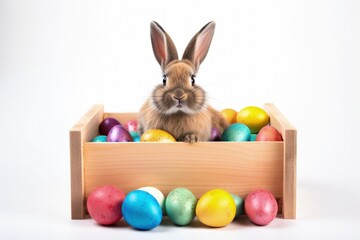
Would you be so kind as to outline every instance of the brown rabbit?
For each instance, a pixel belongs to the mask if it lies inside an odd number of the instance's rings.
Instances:
[[[140,111],[139,122],[139,129],[141,134],[150,129],[161,129],[166,131],[173,135],[177,140],[192,143],[199,141],[209,141],[212,127],[217,128],[222,132],[227,125],[226,121],[221,114],[208,105],[206,99],[206,92],[199,86],[195,82],[195,77],[200,65],[205,58],[211,43],[215,28],[215,22],[210,22],[203,27],[191,40],[185,50],[181,61],[179,60],[176,48],[171,38],[157,22],[151,22],[151,40],[154,53],[156,59],[161,66],[163,74],[163,82],[155,87],[150,98],[144,104]]]

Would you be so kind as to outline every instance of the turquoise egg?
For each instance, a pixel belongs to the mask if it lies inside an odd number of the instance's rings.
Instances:
[[[123,202],[121,210],[124,218],[127,223],[131,226],[136,229],[143,230],[150,230],[156,227],[161,223],[163,214],[160,205],[156,199],[152,195],[147,192],[140,190],[135,190],[129,193],[128,193]]]
[[[107,136],[105,135],[99,135],[97,136],[90,141],[92,142],[106,142]]]
[[[243,199],[239,196],[234,194],[231,194],[231,195],[234,200],[236,207],[236,213],[235,217],[239,217],[240,215],[244,213],[244,203]]]
[[[223,141],[231,141],[235,142],[250,141],[251,137],[251,133],[249,128],[245,125],[241,123],[234,123],[226,128],[223,133],[221,139]]]
[[[251,134],[250,142],[251,141],[256,141],[257,134]]]
[[[141,137],[139,133],[140,132],[135,131],[131,131],[130,134],[132,137],[134,142],[140,142],[140,137]]]
[[[165,203],[165,209],[168,216],[173,223],[180,226],[184,226],[190,224],[195,216],[195,212],[197,200],[194,194],[189,190],[185,188],[176,188],[171,191],[166,198]]]

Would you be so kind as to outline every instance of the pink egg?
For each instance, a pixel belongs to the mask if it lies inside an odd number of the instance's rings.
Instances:
[[[138,121],[136,120],[131,120],[127,122],[124,125],[125,128],[130,132],[137,132],[138,130]]]
[[[107,142],[133,142],[133,139],[129,132],[121,125],[117,125],[113,127],[112,127],[107,136]]]
[[[275,198],[273,194],[266,190],[257,190],[249,193],[246,197],[244,205],[246,214],[252,222],[258,225],[263,226],[268,224],[275,218],[278,211],[278,206]]]
[[[110,225],[114,224],[122,218],[122,214],[121,210],[122,204],[125,198],[125,195],[123,191],[113,186],[106,185],[96,189],[92,191],[88,197],[87,202],[87,208],[90,215],[94,220],[100,224],[105,225]]]

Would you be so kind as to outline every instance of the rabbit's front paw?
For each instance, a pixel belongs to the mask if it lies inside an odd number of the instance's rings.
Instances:
[[[193,133],[186,133],[182,135],[178,140],[179,141],[190,143],[194,143],[198,141],[198,137]]]

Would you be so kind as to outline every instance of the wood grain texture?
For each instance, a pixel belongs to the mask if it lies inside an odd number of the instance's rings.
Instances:
[[[103,115],[103,105],[94,105],[70,130],[69,136],[70,138],[70,150],[71,192],[71,215],[72,219],[83,219],[85,215],[85,204],[84,171],[83,148],[84,142],[88,141],[98,134],[98,126],[102,119]]]
[[[103,113],[103,105],[94,105],[70,131],[71,169],[72,219],[82,219],[86,211],[86,198],[91,191],[98,186],[109,184],[117,186],[127,192],[145,186],[152,186],[157,187],[166,194],[175,187],[187,187],[199,197],[210,189],[221,188],[245,197],[248,192],[255,189],[264,188],[273,192],[276,198],[280,200],[279,208],[285,218],[296,218],[296,130],[273,104],[265,104],[264,108],[270,116],[271,125],[278,129],[283,134],[284,142],[202,142],[194,144],[180,143],[94,143],[88,142],[98,134],[98,127],[103,118],[113,117],[119,120],[123,124],[132,119],[137,119],[137,113]]]
[[[216,188],[221,188],[245,197],[248,192],[260,188],[265,188],[273,192],[277,198],[282,196],[283,142],[266,143],[262,142],[251,143],[211,142],[203,142],[195,144],[177,143],[84,143],[85,173],[86,177],[85,182],[86,196],[96,187],[107,184],[112,184],[122,189],[126,192],[145,186],[153,186],[159,188],[165,195],[171,190],[177,187],[185,187],[191,190],[198,198],[208,190]]]
[[[269,113],[270,117],[270,124],[276,128],[282,134],[284,142],[284,146],[283,181],[283,195],[282,199],[283,217],[287,219],[296,219],[296,169],[297,147],[297,130],[273,104],[265,104],[264,106],[265,110]]]

